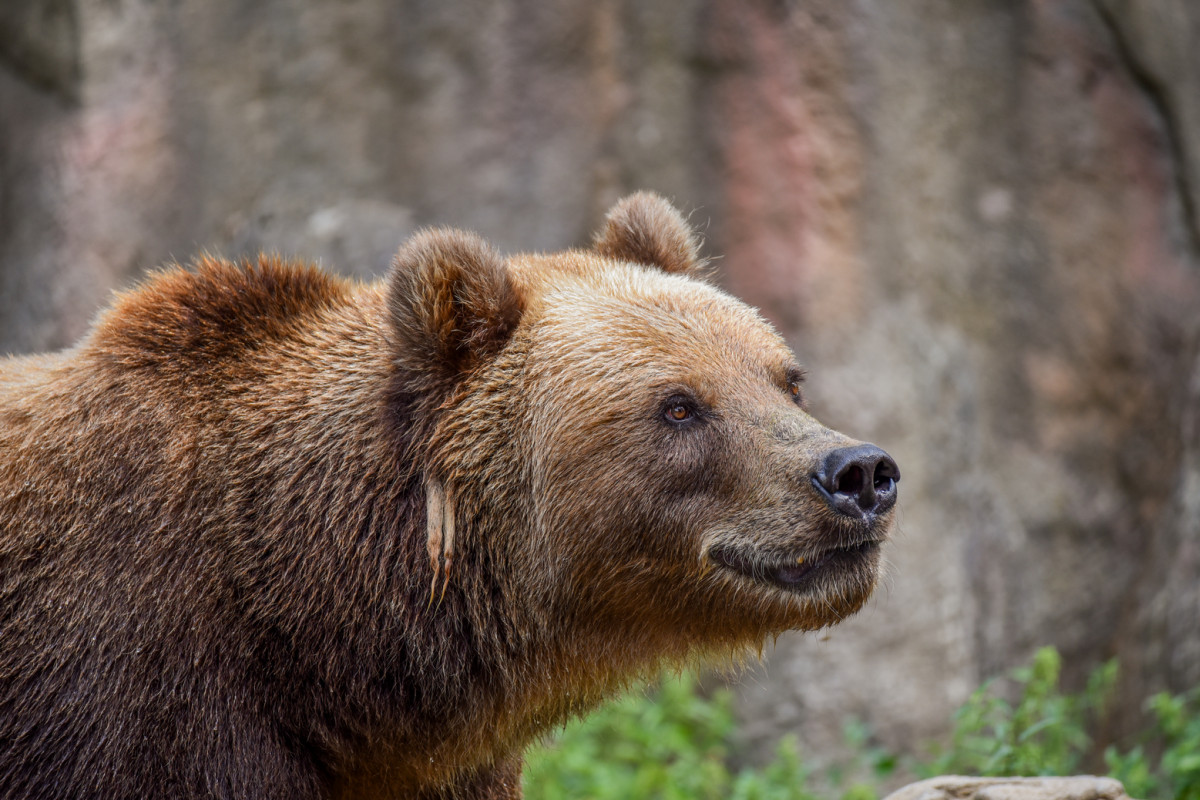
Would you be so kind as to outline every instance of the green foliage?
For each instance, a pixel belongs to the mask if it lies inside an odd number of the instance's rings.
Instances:
[[[1154,719],[1154,726],[1142,737],[1145,741],[1126,753],[1122,753],[1111,745],[1104,754],[1110,775],[1124,782],[1129,796],[1141,798],[1172,798],[1176,800],[1200,800],[1200,686],[1187,693],[1175,696],[1163,693],[1152,696],[1146,704]],[[1148,753],[1160,753],[1155,760]]]
[[[781,739],[772,761],[762,767],[733,770],[731,742],[735,727],[730,693],[723,689],[705,697],[690,676],[664,680],[655,692],[626,697],[569,726],[526,757],[525,790],[529,800],[633,798],[767,800],[874,800],[884,794],[883,783],[898,770],[921,777],[953,773],[983,775],[1067,775],[1076,773],[1093,742],[1089,733],[1104,716],[1116,682],[1116,665],[1112,661],[1095,670],[1084,692],[1066,695],[1059,687],[1061,659],[1052,647],[1037,651],[1030,664],[979,688],[956,714],[949,744],[921,762],[901,758],[874,743],[866,724],[851,720],[844,729],[848,759],[818,773],[805,766],[793,737]],[[1200,800],[1200,687],[1182,696],[1156,695],[1146,704],[1154,725],[1137,746],[1125,753],[1111,746],[1104,755],[1111,775],[1122,781],[1131,796],[1148,800]]]
[[[632,695],[607,705],[580,722],[571,724],[544,746],[534,748],[527,755],[524,779],[526,797],[530,800],[633,800],[637,798],[665,798],[669,800],[818,800],[807,789],[810,775],[802,764],[794,739],[786,736],[778,745],[775,759],[761,770],[746,768],[734,774],[729,767],[734,723],[730,691],[722,689],[707,697],[701,695],[692,676],[664,679],[653,697]]]
[[[734,724],[729,693],[721,692],[708,699],[697,696],[694,681],[689,678],[663,680],[653,700],[633,694],[608,705],[562,731],[552,745],[533,749],[527,756],[524,778],[526,798],[550,800],[658,797],[701,800],[728,797],[731,778],[726,764],[728,744]]]
[[[999,681],[990,681],[974,692],[965,705],[957,711],[950,747],[937,755],[930,763],[916,766],[914,771],[923,777],[946,774],[969,774],[985,776],[1041,776],[1074,774],[1092,742],[1088,730],[1103,713],[1116,679],[1116,662],[1109,662],[1093,673],[1087,690],[1079,695],[1065,695],[1059,689],[1061,658],[1055,649],[1047,647],[1037,651],[1031,663],[1012,672],[1008,680],[1015,689],[1015,700]]]

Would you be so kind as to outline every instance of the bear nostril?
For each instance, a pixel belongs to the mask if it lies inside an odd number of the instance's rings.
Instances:
[[[862,490],[863,486],[864,472],[858,465],[852,465],[845,472],[837,476],[835,480],[835,493],[851,495],[858,495]]]
[[[894,460],[885,452],[876,446],[868,444],[836,449],[827,455],[820,471],[812,480],[831,506],[842,514],[860,518],[885,512],[893,506],[896,498],[896,484],[901,476]]]
[[[895,462],[885,455],[879,462],[874,469],[873,482],[874,487],[877,492],[882,491],[891,490],[899,479],[899,472]]]

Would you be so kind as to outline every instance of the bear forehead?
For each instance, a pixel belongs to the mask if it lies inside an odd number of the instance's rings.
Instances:
[[[535,345],[586,370],[594,378],[609,376],[620,382],[668,382],[673,379],[707,385],[717,381],[765,380],[771,383],[784,383],[795,359],[783,339],[754,309],[713,286],[688,277],[604,259],[589,259],[591,269],[562,271],[540,285],[524,287],[536,297],[527,296]]]

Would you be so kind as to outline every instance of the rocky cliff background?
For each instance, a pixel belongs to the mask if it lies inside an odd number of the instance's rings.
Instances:
[[[886,745],[903,750],[946,731],[950,712],[978,683],[1049,643],[1059,647],[1075,684],[1099,661],[1117,655],[1124,670],[1115,733],[1131,726],[1150,691],[1200,684],[1200,7],[1188,0],[488,0],[432,2],[281,0],[6,0],[0,7],[0,352],[21,353],[69,345],[111,295],[150,268],[206,249],[233,256],[265,249],[307,256],[348,274],[375,275],[414,228],[439,223],[475,229],[509,251],[585,244],[607,206],[628,190],[654,188],[694,213],[726,288],[759,306],[787,335],[809,369],[811,406],[823,421],[888,448],[903,467],[902,512],[887,584],[865,612],[825,635],[785,637],[742,685],[740,713],[751,741],[795,729],[810,752],[838,746],[846,715],[863,718]]]

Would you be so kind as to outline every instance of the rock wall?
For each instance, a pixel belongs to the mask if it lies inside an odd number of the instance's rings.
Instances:
[[[651,187],[677,200],[706,231],[722,283],[762,309],[788,335],[810,370],[809,403],[822,420],[887,447],[904,470],[901,519],[886,585],[866,611],[825,635],[785,637],[742,687],[740,712],[752,741],[794,729],[818,755],[839,743],[844,715],[863,717],[889,746],[904,748],[945,730],[950,712],[978,682],[1052,642],[1063,651],[1072,682],[1113,654],[1126,665],[1119,727],[1130,727],[1146,693],[1200,683],[1200,50],[1200,10],[1185,0],[888,0],[517,1],[260,0],[217,4],[194,0],[12,0],[0,8],[0,351],[23,352],[62,346],[77,338],[111,292],[156,265],[206,249],[234,255],[268,248],[312,257],[348,274],[377,275],[409,232],[428,223],[473,228],[506,248],[559,248],[585,242],[608,204],[627,190]]]
[[[871,723],[891,745],[904,747],[944,729],[948,714],[981,679],[1025,658],[1040,642],[1058,645],[1075,687],[1097,661],[1117,654],[1126,668],[1118,730],[1136,727],[1137,707],[1152,688],[1200,682],[1196,452],[1200,289],[1189,161],[1198,129],[1181,127],[1183,84],[1199,75],[1194,67],[1164,66],[1157,80],[1138,56],[1129,30],[1141,29],[1126,9],[1082,3],[909,2],[844,5],[829,22],[848,80],[807,82],[814,109],[830,94],[843,98],[858,136],[838,139],[837,153],[857,152],[859,190],[822,211],[827,228],[856,230],[847,247],[829,233],[822,238],[841,258],[796,258],[794,284],[814,286],[788,318],[798,347],[813,366],[813,403],[831,422],[889,445],[904,469],[902,517],[890,584],[866,613],[822,638],[790,639],[746,692],[743,713],[754,731],[799,726],[809,743],[840,739],[840,714],[850,711]],[[798,66],[813,53],[799,31],[785,50]],[[770,307],[773,294],[765,281],[753,288],[731,281],[745,295]],[[1154,20],[1172,32],[1148,30],[1142,39],[1183,36],[1168,20]],[[840,281],[858,291],[830,295],[827,287]]]

